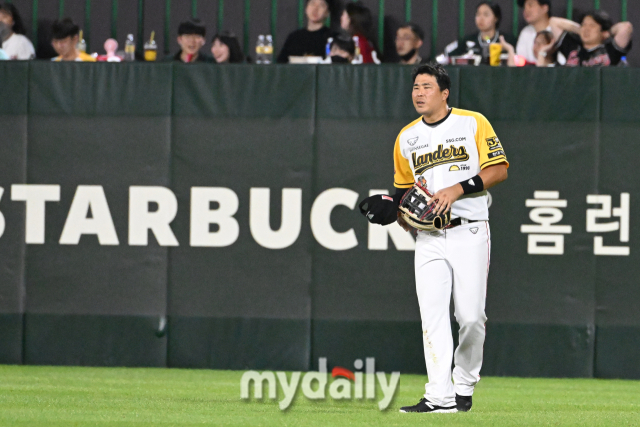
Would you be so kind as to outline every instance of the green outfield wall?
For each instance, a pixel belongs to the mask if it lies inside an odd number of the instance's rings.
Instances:
[[[60,64],[33,62],[0,64],[0,309],[0,363],[111,366],[158,366],[225,369],[317,369],[318,357],[327,357],[329,365],[351,367],[355,358],[376,357],[376,366],[383,371],[425,372],[420,321],[413,275],[413,240],[405,232],[369,225],[354,206],[372,190],[393,190],[392,149],[399,130],[417,117],[411,103],[411,69],[394,66],[224,66],[165,64]],[[490,190],[492,251],[487,300],[487,334],[483,375],[640,378],[637,356],[640,349],[640,226],[635,209],[640,192],[637,147],[640,143],[640,71],[633,69],[535,69],[451,68],[451,106],[482,112],[494,126],[511,164],[508,181]]]

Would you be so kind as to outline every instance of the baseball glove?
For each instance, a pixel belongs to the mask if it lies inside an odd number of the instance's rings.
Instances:
[[[432,231],[441,230],[447,227],[450,222],[450,211],[439,215],[435,213],[435,205],[438,200],[432,200],[433,196],[426,188],[426,181],[421,176],[413,187],[407,191],[401,200],[399,208],[401,217],[411,226],[419,230],[426,231]]]

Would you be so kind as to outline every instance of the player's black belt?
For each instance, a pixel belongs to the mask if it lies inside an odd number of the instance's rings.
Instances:
[[[469,220],[458,217],[450,221],[449,227],[447,228],[451,228],[459,226],[463,224],[478,222],[482,221],[480,220]]]

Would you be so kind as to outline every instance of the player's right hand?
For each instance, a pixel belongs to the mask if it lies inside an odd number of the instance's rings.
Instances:
[[[436,214],[440,215],[450,211],[453,203],[460,197],[465,193],[461,185],[458,183],[452,186],[442,189],[438,191],[433,195],[432,199],[435,204],[434,210]]]

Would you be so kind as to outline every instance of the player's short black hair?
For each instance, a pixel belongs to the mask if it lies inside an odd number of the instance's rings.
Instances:
[[[65,39],[68,37],[74,37],[79,34],[79,26],[74,23],[70,18],[65,18],[61,20],[56,20],[52,25],[52,31],[51,36],[53,40],[60,40]]]
[[[581,24],[586,17],[590,17],[600,25],[603,32],[611,29],[613,25],[612,21],[609,16],[605,11],[599,10],[592,10],[585,13],[580,20]]]
[[[346,51],[352,56],[354,56],[356,50],[355,43],[351,37],[343,32],[336,34],[331,43],[331,48],[335,45],[342,50]]]
[[[414,69],[412,73],[412,79],[414,83],[418,75],[423,74],[427,74],[435,77],[439,87],[440,91],[444,91],[445,89],[450,90],[451,86],[451,80],[443,66],[434,62],[429,63],[421,65]]]
[[[425,34],[421,27],[416,24],[412,22],[406,22],[405,24],[401,25],[400,25],[398,29],[409,28],[418,39],[423,40],[424,40]]]
[[[0,4],[0,11],[11,16],[13,20],[14,24],[13,23],[12,31],[17,34],[26,35],[26,29],[24,25],[23,21],[16,7],[12,3],[8,2],[3,2],[5,3]]]
[[[190,19],[180,23],[178,29],[178,36],[185,35],[199,35],[205,37],[206,33],[206,29],[204,24],[201,20],[197,19]]]
[[[492,12],[496,18],[496,23],[495,28],[499,28],[502,17],[501,9],[500,5],[494,2],[495,1],[484,0],[479,3],[476,7],[476,12],[481,6],[485,5],[490,8]]]

